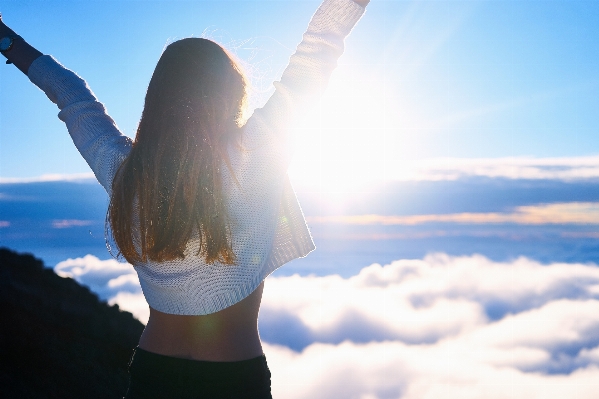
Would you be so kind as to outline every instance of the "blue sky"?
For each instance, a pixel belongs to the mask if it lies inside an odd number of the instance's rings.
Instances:
[[[469,158],[574,156],[599,154],[599,101],[599,31],[595,26],[599,5],[596,1],[373,1],[353,33],[319,110],[321,117],[298,127],[299,146],[294,169],[321,163],[321,168],[304,177],[311,180],[319,173],[346,173],[332,170],[327,161],[347,170],[357,162],[370,173],[385,173],[390,167],[382,161],[447,157]],[[141,110],[145,88],[164,45],[175,38],[205,34],[232,48],[247,65],[254,87],[253,106],[259,106],[268,96],[271,82],[279,76],[319,1],[84,1],[3,1],[1,10],[6,22],[42,51],[51,54],[86,79],[125,134],[133,135]],[[12,66],[0,68],[0,177],[31,177],[51,173],[70,174],[90,171],[77,153],[56,114],[58,110]]]

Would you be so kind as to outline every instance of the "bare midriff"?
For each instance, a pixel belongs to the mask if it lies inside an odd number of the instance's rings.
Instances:
[[[246,360],[261,356],[263,352],[258,332],[257,320],[264,286],[263,281],[254,292],[241,301],[227,308],[213,314],[196,316],[175,315],[163,313],[151,308],[149,320],[139,342],[139,347],[144,350],[163,355],[180,358],[198,360],[228,362]]]

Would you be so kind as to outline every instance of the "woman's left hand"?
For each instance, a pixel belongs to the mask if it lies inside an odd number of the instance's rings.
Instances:
[[[12,63],[26,75],[32,62],[43,54],[23,40],[22,38],[18,37],[18,39],[14,39],[12,47],[7,51],[1,54],[8,59],[7,63]],[[2,19],[1,12],[0,14],[0,38],[9,36],[16,37],[16,33],[5,24]]]
[[[352,0],[359,5],[363,6],[361,7],[365,7],[369,4],[370,0]]]

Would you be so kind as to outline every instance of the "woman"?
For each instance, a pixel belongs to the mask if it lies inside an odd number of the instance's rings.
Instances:
[[[27,75],[60,109],[59,118],[65,122],[73,141],[111,198],[106,220],[119,252],[134,266],[150,309],[150,317],[130,364],[130,386],[126,398],[270,398],[270,375],[258,336],[257,319],[265,277],[286,262],[306,255],[315,248],[286,173],[290,155],[287,128],[292,120],[303,113],[330,74],[343,50],[343,39],[360,18],[369,0],[325,0],[316,13],[270,100],[244,124],[246,85],[241,70],[222,47],[205,39],[191,38],[174,42],[166,48],[157,65],[147,91],[143,112],[134,142],[122,134],[82,79],[56,62],[52,57],[42,55],[0,21],[0,49],[5,57]]]

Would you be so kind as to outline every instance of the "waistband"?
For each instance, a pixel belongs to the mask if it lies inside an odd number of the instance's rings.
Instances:
[[[229,362],[202,361],[178,358],[157,354],[139,348],[136,348],[129,367],[130,384],[126,399],[162,399],[167,398],[190,399],[204,398],[221,399],[273,399],[270,392],[271,380],[271,375],[264,355],[251,359],[241,361]]]
[[[176,373],[184,370],[189,372],[205,374],[235,373],[250,369],[254,369],[258,366],[266,366],[266,356],[262,355],[252,359],[229,362],[211,361],[187,359],[158,354],[136,347],[129,366],[134,361],[146,368],[159,368],[171,372]]]

